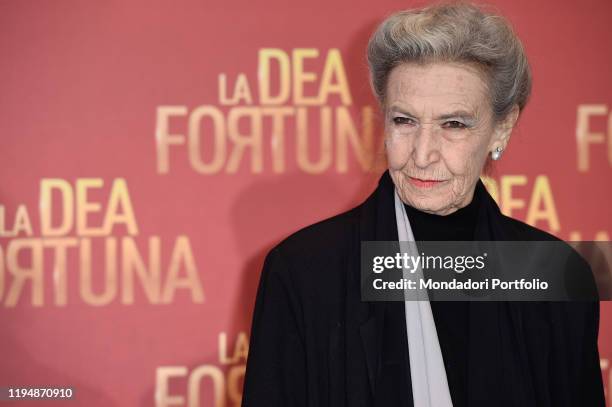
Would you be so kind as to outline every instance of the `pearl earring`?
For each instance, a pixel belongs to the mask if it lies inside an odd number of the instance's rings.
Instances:
[[[495,150],[491,153],[493,161],[494,160],[498,160],[501,156],[502,151],[503,151],[501,147],[497,146]]]

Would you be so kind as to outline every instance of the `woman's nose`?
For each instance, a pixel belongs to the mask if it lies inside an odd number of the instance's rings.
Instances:
[[[434,128],[434,126],[429,124],[421,124],[416,130],[414,140],[414,145],[412,153],[414,164],[420,168],[427,168],[430,164],[438,161],[440,157],[438,142]]]

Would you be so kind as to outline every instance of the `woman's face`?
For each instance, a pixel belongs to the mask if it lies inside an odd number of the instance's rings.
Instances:
[[[479,72],[469,65],[458,63],[434,63],[423,65],[405,63],[394,68],[388,77],[385,110],[385,145],[390,174],[401,198],[404,202],[420,210],[441,215],[447,215],[471,202],[474,190],[488,153],[498,146],[505,148],[511,129],[501,125],[495,125],[486,83]]]

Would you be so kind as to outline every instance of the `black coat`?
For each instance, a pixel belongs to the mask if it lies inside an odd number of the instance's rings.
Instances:
[[[410,374],[410,369],[403,302],[361,302],[360,297],[360,242],[376,240],[394,241],[398,239],[394,208],[393,183],[387,170],[380,179],[377,189],[361,204],[351,210],[304,228],[288,237],[272,249],[266,257],[256,297],[243,393],[242,407],[307,406],[413,406]],[[469,311],[470,324],[469,330],[467,394],[469,406],[605,406],[597,343],[599,319],[599,302],[469,302]],[[559,240],[552,235],[504,215],[479,179],[477,186],[486,196],[479,208],[475,236],[476,240]]]

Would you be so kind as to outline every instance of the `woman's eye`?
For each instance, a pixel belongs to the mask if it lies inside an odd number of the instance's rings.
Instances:
[[[406,117],[395,117],[392,119],[395,124],[412,124],[415,122],[411,119]]]
[[[456,129],[460,129],[468,127],[463,123],[458,121],[452,120],[454,121],[449,121],[445,123],[443,127],[447,128]]]

